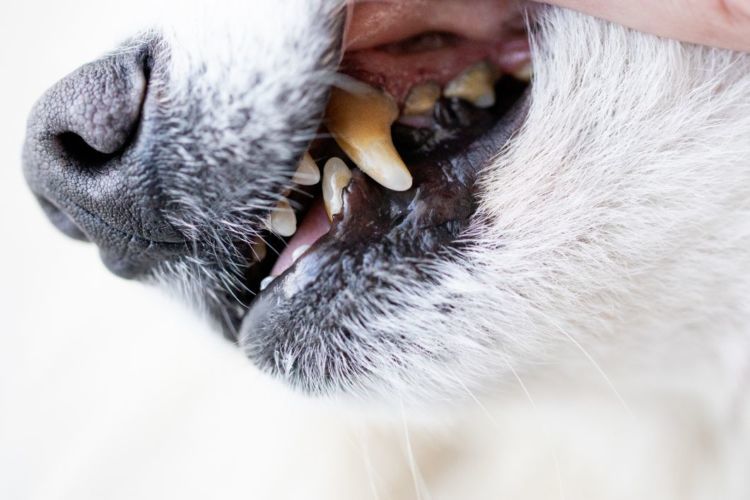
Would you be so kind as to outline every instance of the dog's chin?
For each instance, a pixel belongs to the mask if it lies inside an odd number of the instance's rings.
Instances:
[[[240,320],[238,342],[250,358],[262,368],[307,393],[355,392],[361,394],[378,377],[371,371],[376,359],[398,361],[400,351],[417,350],[420,332],[398,324],[387,338],[380,338],[367,328],[372,317],[405,312],[395,296],[416,284],[421,290],[439,281],[438,265],[459,258],[462,248],[470,242],[469,234],[479,230],[472,218],[476,210],[480,175],[522,123],[528,104],[527,79],[507,72],[519,66],[518,53],[528,52],[524,31],[502,29],[519,14],[495,9],[501,2],[484,2],[493,9],[499,38],[479,41],[470,38],[478,26],[473,18],[464,20],[467,35],[419,33],[395,20],[390,28],[369,35],[380,45],[368,47],[365,36],[357,36],[355,16],[349,36],[357,50],[345,53],[339,71],[389,93],[405,109],[410,90],[431,74],[431,83],[456,77],[491,60],[494,100],[478,104],[467,98],[447,95],[445,88],[428,111],[418,116],[401,117],[391,128],[393,144],[411,173],[411,186],[404,190],[384,186],[346,156],[346,149],[333,140],[316,140],[308,151],[320,165],[335,157],[345,160],[350,180],[342,187],[339,207],[333,214],[325,185],[332,182],[325,166],[322,187],[301,185],[286,193],[298,224],[292,237],[280,238],[272,226],[263,238],[272,251],[264,258],[253,248],[246,274],[246,311]],[[428,61],[413,70],[415,58]],[[321,131],[329,124],[329,117],[322,116]],[[273,248],[284,248],[278,255],[273,255]]]

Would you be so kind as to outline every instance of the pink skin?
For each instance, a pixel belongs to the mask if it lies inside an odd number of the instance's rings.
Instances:
[[[489,60],[503,73],[513,73],[530,61],[529,48],[520,11],[514,7],[516,3],[510,0],[472,0],[469,10],[463,0],[377,0],[354,3],[350,11],[344,45],[347,53],[342,64],[343,71],[374,86],[385,89],[401,104],[410,88],[417,84],[429,81],[444,85],[465,68],[480,60]],[[387,50],[382,50],[383,46],[407,39],[416,35],[431,32],[458,34],[462,40],[447,47],[414,53],[397,53]]]
[[[523,25],[514,6],[516,0],[472,0],[468,9],[466,0],[373,0],[371,1],[355,1],[348,23],[345,44],[345,49],[351,52],[391,43],[425,32],[444,32],[457,34],[476,40],[496,40],[498,36],[511,31],[519,32]]]
[[[527,39],[523,35],[510,39],[503,39],[491,42],[464,40],[446,48],[410,54],[395,54],[375,49],[364,49],[348,55],[343,62],[343,71],[360,80],[385,90],[399,102],[403,102],[410,89],[416,84],[432,81],[444,86],[462,70],[479,61],[488,60],[503,73],[514,73],[530,59]]]
[[[292,257],[295,250],[303,245],[311,245],[322,236],[327,233],[330,228],[330,224],[321,199],[317,199],[299,225],[297,230],[286,247],[279,256],[270,273],[271,276],[277,276],[281,274],[292,265]]]
[[[568,0],[544,0],[544,2],[580,11],[643,31],[674,39],[742,51],[750,51],[750,0]]]

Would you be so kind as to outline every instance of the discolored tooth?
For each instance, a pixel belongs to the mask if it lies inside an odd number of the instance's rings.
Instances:
[[[324,167],[323,174],[322,193],[325,207],[329,220],[333,221],[333,217],[341,212],[343,208],[343,200],[342,191],[349,183],[352,177],[351,171],[341,158],[333,157],[327,161]]]
[[[292,236],[296,230],[296,217],[294,211],[286,200],[281,200],[272,211],[270,215],[268,225],[270,230],[279,235],[285,237]]]
[[[266,289],[274,280],[277,277],[273,276],[268,276],[262,280],[260,284],[260,290],[262,291]]]
[[[435,105],[441,94],[441,88],[436,82],[426,82],[412,87],[407,96],[404,105],[402,113],[403,116],[414,116],[432,113]]]
[[[406,191],[412,186],[412,177],[392,142],[391,127],[399,115],[398,106],[391,96],[360,82],[356,82],[344,88],[333,87],[326,114],[328,128],[339,145],[358,167],[371,178],[386,188],[397,191]]]
[[[311,186],[317,184],[320,180],[320,171],[317,165],[309,153],[306,152],[303,156],[292,179],[295,183],[306,186]]]
[[[463,99],[471,103],[478,108],[488,108],[494,106],[496,99],[494,85],[496,78],[495,70],[486,62],[482,61],[468,68],[447,84],[443,93],[446,97]]]
[[[253,254],[254,259],[259,262],[263,260],[266,256],[267,252],[267,246],[263,241],[259,241],[251,245],[251,250]]]
[[[511,75],[516,79],[526,83],[530,82],[533,75],[533,67],[530,61],[523,66],[514,71]]]
[[[297,261],[310,247],[310,245],[308,244],[304,244],[293,251],[292,256],[292,261],[293,263]]]

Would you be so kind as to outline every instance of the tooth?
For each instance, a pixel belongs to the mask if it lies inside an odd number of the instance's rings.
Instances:
[[[399,113],[398,106],[390,96],[367,85],[357,82],[356,88],[351,85],[348,91],[337,87],[332,90],[326,116],[329,130],[343,150],[361,170],[374,180],[385,187],[397,191],[405,191],[412,186],[412,177],[392,142],[391,127]]]
[[[341,158],[333,157],[324,164],[322,190],[325,209],[328,215],[329,220],[333,221],[333,217],[341,212],[343,208],[343,202],[342,191],[350,182],[352,175],[350,170]]]
[[[262,280],[260,284],[260,290],[262,291],[266,289],[274,280],[276,276],[268,276]]]
[[[269,227],[272,231],[281,236],[286,237],[292,236],[296,230],[296,217],[294,211],[286,200],[281,200],[272,211],[269,218]]]
[[[518,80],[529,83],[533,74],[533,69],[532,64],[529,62],[523,66],[519,68],[512,73],[512,76]]]
[[[251,248],[253,255],[255,260],[259,262],[263,260],[266,256],[267,252],[267,248],[265,242],[260,241],[253,244]]]
[[[486,62],[480,62],[465,70],[450,82],[446,86],[443,93],[446,97],[453,97],[462,99],[470,102],[475,106],[481,108],[487,108],[492,107],[495,103],[496,98],[494,89],[495,77],[495,73],[490,65]]]
[[[301,245],[301,246],[294,250],[292,254],[292,261],[293,263],[297,261],[310,247],[310,245],[306,244]]]
[[[402,115],[409,116],[421,115],[431,113],[435,105],[441,94],[441,88],[436,82],[427,82],[412,87],[407,96],[404,105]]]
[[[317,184],[320,180],[320,172],[318,167],[312,158],[309,153],[305,153],[297,168],[292,180],[299,185],[310,186]]]

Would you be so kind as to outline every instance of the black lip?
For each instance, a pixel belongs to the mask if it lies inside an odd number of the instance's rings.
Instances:
[[[412,148],[412,155],[404,155],[414,178],[414,187],[406,192],[388,191],[367,178],[355,169],[352,182],[345,191],[343,214],[335,219],[332,228],[298,261],[254,299],[242,322],[239,341],[249,357],[263,369],[287,379],[292,385],[313,393],[326,392],[367,372],[367,367],[354,364],[348,353],[359,342],[342,323],[341,318],[356,322],[363,318],[361,303],[375,300],[382,307],[388,307],[389,284],[381,278],[405,262],[412,262],[415,280],[430,281],[428,263],[449,258],[452,251],[461,247],[460,238],[476,209],[476,180],[481,171],[521,125],[528,109],[529,94],[525,84],[516,83],[514,92],[498,94],[507,97],[498,104],[501,119],[467,115],[465,104],[452,101],[442,102],[437,108],[436,119],[449,121],[467,119],[485,131],[460,151],[451,150],[450,144],[459,144],[463,141],[437,141],[426,151]],[[407,134],[400,136],[405,143],[425,141]]]

